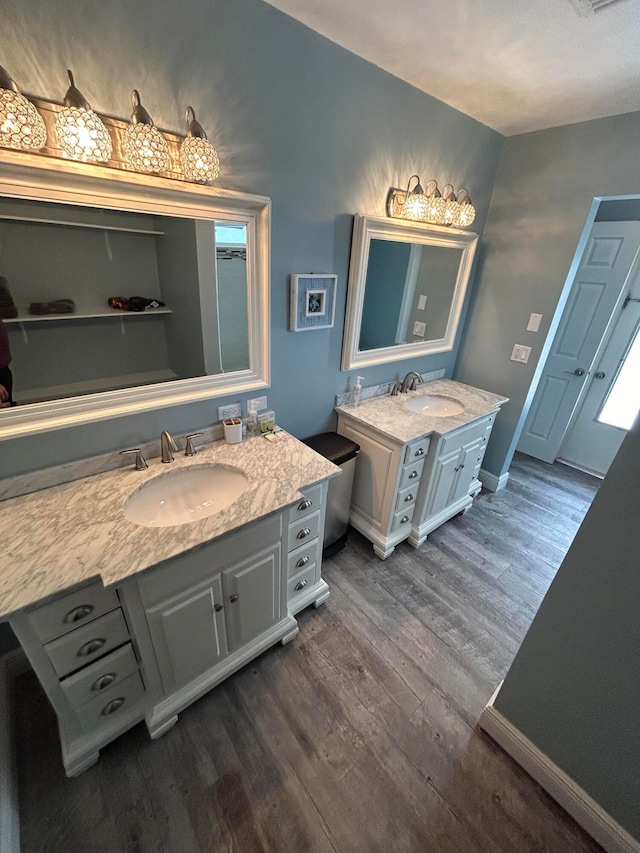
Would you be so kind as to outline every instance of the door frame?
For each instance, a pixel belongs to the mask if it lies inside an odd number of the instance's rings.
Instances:
[[[576,276],[601,204],[605,202],[634,200],[640,202],[640,193],[635,193],[606,196],[597,196],[593,198],[556,306],[542,350],[531,381],[507,456],[509,464],[517,448],[546,365],[547,360],[560,325],[571,294]],[[572,414],[572,418],[583,398],[584,387]],[[618,301],[612,315],[618,310]],[[565,434],[569,427],[570,419],[565,429]],[[610,320],[607,325],[607,331],[610,327]]]

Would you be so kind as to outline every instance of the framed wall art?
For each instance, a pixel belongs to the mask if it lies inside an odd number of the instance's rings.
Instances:
[[[337,275],[327,274],[292,274],[290,278],[290,331],[304,331],[318,329],[331,328],[334,324]]]

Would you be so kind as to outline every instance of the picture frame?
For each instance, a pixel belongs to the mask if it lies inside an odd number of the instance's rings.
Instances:
[[[291,274],[290,279],[290,331],[305,331],[330,328],[334,326],[336,297],[337,275],[333,274],[310,274]]]

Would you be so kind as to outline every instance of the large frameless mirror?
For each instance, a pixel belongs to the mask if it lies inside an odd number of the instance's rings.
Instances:
[[[434,226],[404,223],[380,218],[355,216],[342,361],[342,369],[346,370],[450,350],[453,346],[478,238],[474,233]]]
[[[146,186],[131,176],[88,177],[86,165],[62,184],[59,177],[41,168],[10,168],[11,177],[0,178],[0,313],[11,351],[14,407],[0,409],[0,438],[60,427],[269,385],[269,199],[151,179]]]

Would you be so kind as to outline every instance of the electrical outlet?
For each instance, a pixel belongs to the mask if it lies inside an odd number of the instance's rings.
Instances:
[[[418,310],[424,310],[426,307],[427,295],[423,294],[419,296],[419,297],[417,306]]]
[[[424,337],[426,329],[426,324],[422,322],[414,322],[413,335],[415,336]]]
[[[526,346],[522,345],[514,345],[510,359],[517,362],[525,364],[527,363],[531,352],[531,347]]]
[[[252,403],[254,408],[257,411],[263,410],[267,408],[267,395],[261,397],[250,399],[252,400],[247,400],[247,411]]]
[[[526,331],[534,332],[539,332],[540,323],[542,318],[542,314],[535,313],[531,313],[527,327]]]
[[[241,416],[241,406],[240,402],[236,402],[218,407],[218,419],[221,421],[225,419]]]

